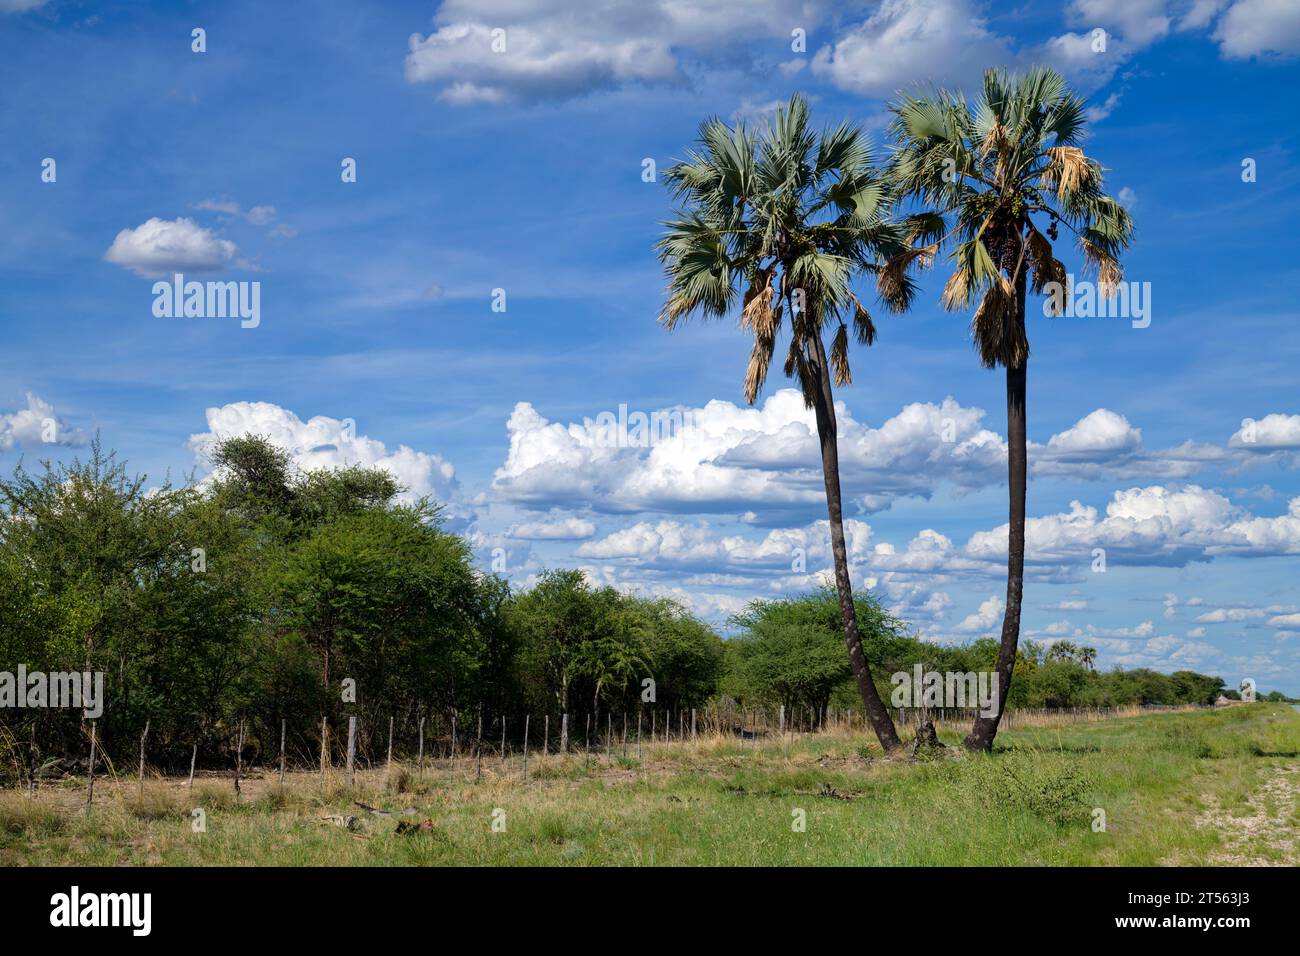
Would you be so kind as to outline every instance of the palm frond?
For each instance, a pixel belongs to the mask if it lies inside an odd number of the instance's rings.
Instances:
[[[1077,241],[1085,259],[1085,268],[1097,270],[1098,276],[1098,291],[1104,296],[1108,298],[1115,294],[1123,277],[1123,271],[1117,259],[1104,248],[1081,235]]]
[[[853,321],[855,336],[860,345],[869,346],[874,344],[876,336],[876,329],[869,313],[856,296],[850,294],[854,309]]]
[[[944,289],[941,301],[945,308],[950,310],[969,307],[975,295],[982,290],[994,285],[1002,287],[1004,292],[1008,291],[1008,283],[998,270],[982,240],[977,238],[964,242],[957,247],[952,257],[956,264],[954,271]]]
[[[1126,210],[1102,191],[1103,169],[1079,148],[1087,108],[1058,71],[1037,65],[1016,77],[1000,69],[986,70],[979,97],[969,107],[959,95],[941,90],[899,98],[891,107],[890,133],[896,143],[889,167],[889,180],[898,202],[916,202],[923,208],[908,219],[910,246],[952,244],[953,268],[940,299],[945,309],[975,308],[971,330],[985,364],[1016,364],[1029,355],[1018,283],[1031,282],[1035,293],[1067,279],[1066,268],[1052,250],[1058,224],[1076,233],[1087,267],[1097,270],[1102,291],[1111,295],[1123,277],[1118,258],[1132,239],[1133,224]],[[914,253],[886,261],[877,275],[877,287],[887,291],[908,275]],[[1041,231],[1034,222],[1040,214],[1051,218],[1050,226]]]
[[[1032,278],[1031,287],[1035,293],[1042,294],[1047,285],[1053,283],[1063,287],[1067,279],[1067,268],[1056,258],[1050,241],[1036,229],[1030,227],[1027,238],[1027,249],[1032,267]]]
[[[917,287],[909,275],[879,279],[889,261],[913,243],[906,226],[890,217],[898,196],[873,163],[869,141],[858,126],[847,123],[817,131],[811,125],[807,100],[797,94],[779,108],[763,128],[751,134],[742,123],[733,128],[715,118],[701,125],[696,145],[664,176],[680,207],[656,245],[669,284],[661,321],[670,329],[688,316],[721,317],[739,305],[739,324],[754,335],[743,391],[752,402],[764,385],[784,314],[790,316],[791,339],[785,374],[799,379],[807,401],[816,395],[821,358],[811,359],[814,342],[820,357],[824,324],[835,318],[843,328],[834,373],[839,381],[848,382],[848,326],[861,344],[873,343],[877,326],[850,287],[857,276],[873,276],[888,308],[896,311],[908,307]],[[961,103],[944,101],[940,121],[947,143],[962,143],[965,110]],[[921,175],[936,174],[937,155],[923,157]],[[973,171],[978,158],[972,154],[960,160]],[[929,261],[933,250],[915,254]]]
[[[834,374],[834,379],[836,386],[842,387],[852,384],[852,378],[848,355],[848,330],[846,325],[841,324],[833,340],[830,358]]]
[[[1093,173],[1092,165],[1081,149],[1073,146],[1056,146],[1045,149],[1050,160],[1041,177],[1041,186],[1049,190],[1055,187],[1058,200],[1064,198],[1069,192],[1077,192],[1086,184]]]
[[[745,399],[748,405],[753,405],[765,382],[775,345],[775,336],[760,334],[756,332],[746,373],[744,388]]]
[[[972,339],[979,353],[982,364],[988,369],[1000,365],[1010,368],[1022,366],[1030,353],[1024,324],[1016,313],[1016,300],[1013,292],[999,282],[989,286],[973,316],[971,325]]]

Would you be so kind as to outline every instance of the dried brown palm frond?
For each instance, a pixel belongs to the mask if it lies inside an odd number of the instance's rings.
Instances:
[[[856,296],[850,293],[850,297],[854,305],[854,316],[853,323],[855,336],[859,344],[870,346],[875,342],[876,330],[871,316]]]
[[[797,371],[799,371],[803,361],[798,339],[792,339],[787,355],[783,370],[786,377],[793,377]]]
[[[905,219],[906,229],[904,236],[907,243],[914,245],[920,240],[929,239],[935,242],[933,248],[937,248],[938,244],[937,240],[941,239],[947,230],[947,224],[945,218],[937,213],[927,211],[914,214]]]
[[[679,294],[674,294],[670,286],[669,294],[659,315],[657,321],[670,331],[674,329],[677,322],[681,317],[689,312],[692,306],[686,297]]]
[[[1123,278],[1123,271],[1117,259],[1100,246],[1080,236],[1079,245],[1085,257],[1085,269],[1096,269],[1098,273],[1098,291],[1107,298],[1115,295]]]
[[[1000,364],[1009,368],[1020,367],[1028,359],[1029,349],[1024,323],[1018,319],[1014,292],[1002,283],[993,283],[986,291],[972,319],[972,337],[979,352],[982,364],[987,368],[993,368]]]
[[[759,277],[764,280],[760,288],[757,283],[746,293],[740,323],[742,328],[751,330],[772,325],[771,314],[775,292],[766,274]]]
[[[1107,298],[1113,297],[1117,292],[1123,279],[1123,270],[1117,259],[1107,255],[1101,264],[1099,269],[1098,286],[1099,292]]]
[[[764,334],[769,334],[774,338],[780,328],[783,314],[783,308],[778,304],[770,312],[770,326],[764,330]]]
[[[747,404],[753,405],[766,379],[771,358],[774,350],[775,340],[773,336],[756,335],[752,348],[744,385],[744,393]]]
[[[797,374],[803,379],[806,370],[803,349],[809,325],[806,312],[795,311],[791,313],[791,341],[783,371],[788,378]]]
[[[1006,128],[999,119],[992,126],[980,145],[980,155],[982,159],[987,157],[991,151],[995,152],[997,160],[994,174],[995,182],[1004,183],[1007,162],[1011,151]]]
[[[1002,153],[1009,149],[1007,130],[1000,120],[995,120],[979,147],[981,158],[986,158],[991,150],[997,150]]]
[[[1076,191],[1089,180],[1092,174],[1092,168],[1086,156],[1078,146],[1057,146],[1046,149],[1050,160],[1041,177],[1043,187],[1048,188],[1055,186],[1058,199],[1063,199],[1067,193]]]
[[[813,408],[816,401],[818,386],[815,380],[812,367],[805,354],[804,348],[805,340],[796,334],[792,339],[785,363],[784,370],[787,377],[794,377],[799,383],[806,408]]]
[[[1046,236],[1031,227],[1028,232],[1027,243],[1028,254],[1032,267],[1032,276],[1031,287],[1035,293],[1041,294],[1049,283],[1055,283],[1063,287],[1068,279],[1065,265],[1054,257],[1052,245]]]
[[[930,268],[938,251],[938,242],[928,245],[912,247],[889,259],[876,275],[877,287],[882,298],[887,302],[902,298],[906,293],[906,274],[915,263],[924,269]]]
[[[958,266],[953,272],[945,286],[941,298],[941,302],[945,308],[950,310],[961,307],[969,300],[971,277],[970,271],[964,267]]]
[[[831,351],[831,362],[834,372],[836,386],[846,386],[852,384],[852,378],[848,355],[848,329],[846,325],[841,324],[834,338]]]

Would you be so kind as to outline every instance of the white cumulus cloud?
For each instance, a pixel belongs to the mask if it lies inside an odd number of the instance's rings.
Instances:
[[[169,221],[154,217],[134,229],[128,228],[120,231],[105,254],[105,260],[128,269],[142,276],[156,278],[174,271],[208,271],[218,269],[228,264],[238,252],[235,243],[218,237],[209,230],[184,217]]]
[[[795,389],[780,389],[754,408],[715,399],[701,408],[676,407],[647,414],[681,427],[629,429],[625,442],[611,425],[613,411],[567,424],[547,420],[529,402],[518,402],[507,423],[510,445],[505,463],[496,471],[492,487],[497,498],[534,507],[589,507],[608,514],[641,512],[746,514],[746,522],[772,525],[808,521],[825,507],[815,419]],[[911,403],[876,428],[855,418],[846,404],[837,404],[841,473],[847,510],[861,514],[887,509],[900,497],[928,498],[945,484],[959,493],[1000,485],[1006,476],[1006,442],[983,424],[986,412],[946,399],[941,403]],[[1189,441],[1175,448],[1147,450],[1139,430],[1117,413],[1101,407],[1040,445],[1031,442],[1030,463],[1035,476],[1096,480],[1188,478],[1212,464],[1234,460],[1234,451]]]
[[[1224,56],[1234,59],[1244,59],[1254,57],[1285,57],[1300,54],[1300,4],[1292,0],[1235,0],[1219,20],[1213,34]]]
[[[812,72],[841,88],[864,96],[889,97],[901,88],[918,82],[970,85],[977,81],[986,67],[1007,62],[1011,57],[1009,40],[991,32],[979,15],[979,8],[968,0],[884,0],[866,21],[841,33],[835,42],[820,49],[813,60]]]
[[[1005,606],[1004,601],[996,596],[992,596],[980,603],[977,611],[965,617],[961,623],[957,625],[956,630],[963,633],[986,632],[1000,625]]]
[[[404,69],[407,82],[437,84],[441,100],[457,105],[491,104],[522,100],[561,99],[635,82],[664,83],[682,79],[681,54],[708,56],[758,38],[781,38],[788,44],[792,28],[811,29],[823,20],[827,4],[814,0],[721,0],[697,4],[663,0],[608,0],[590,8],[560,0],[446,0],[436,12],[431,33],[410,35]]]
[[[31,393],[26,393],[27,406],[10,413],[0,413],[0,451],[7,451],[20,446],[34,447],[40,445],[78,446],[84,443],[86,435],[80,430],[70,425],[57,414],[53,405]]]
[[[1282,450],[1300,450],[1300,415],[1270,413],[1257,421],[1247,420],[1229,439],[1229,446],[1236,449],[1242,449],[1249,452],[1272,452]]]
[[[570,516],[568,517],[557,517],[553,520],[519,522],[511,526],[506,533],[508,537],[520,540],[578,540],[593,537],[596,531],[596,525],[588,520]]]

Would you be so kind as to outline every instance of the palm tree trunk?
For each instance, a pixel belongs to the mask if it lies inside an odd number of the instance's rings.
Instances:
[[[1017,651],[1020,628],[1024,568],[1027,458],[1026,412],[1026,360],[1018,368],[1006,368],[1008,456],[1009,529],[1006,604],[999,651],[995,670],[998,677],[998,697],[996,713],[991,717],[977,716],[964,745],[970,751],[991,751],[1010,688]],[[1023,325],[1026,299],[1025,277],[1022,271],[1017,286],[1017,318]]]
[[[816,344],[809,365],[816,380],[812,395],[821,452],[837,592],[851,669],[867,714],[877,738],[886,752],[902,747],[893,722],[873,681],[858,629],[852,589],[849,575],[843,523],[836,422],[827,358],[820,334],[810,335]]]

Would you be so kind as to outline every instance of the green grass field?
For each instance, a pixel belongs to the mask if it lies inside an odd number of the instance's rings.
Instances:
[[[943,732],[948,751],[929,759],[887,758],[862,734],[831,733],[763,743],[716,739],[646,746],[643,760],[599,755],[533,758],[525,781],[519,761],[486,760],[477,779],[472,759],[415,773],[413,766],[359,774],[353,788],[338,774],[290,774],[282,790],[272,773],[246,780],[238,800],[228,777],[196,780],[191,797],[183,780],[148,780],[142,797],[135,779],[98,781],[93,812],[84,813],[85,781],[69,780],[30,794],[11,791],[0,794],[0,864],[179,865],[1283,865],[1300,863],[1300,713],[1288,705],[1257,704],[1214,711],[1179,712],[1011,730],[1000,734],[994,756],[956,753],[957,733]],[[390,810],[414,808],[416,814],[379,817],[357,807],[355,801]],[[207,832],[193,832],[191,809],[204,811]]]

